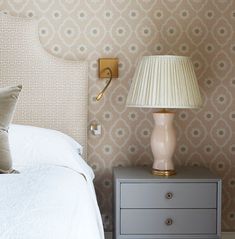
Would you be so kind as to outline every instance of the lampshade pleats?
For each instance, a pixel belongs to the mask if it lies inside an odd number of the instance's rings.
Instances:
[[[127,106],[132,107],[140,107],[163,108],[197,108],[201,106],[202,102],[196,77],[191,60],[187,57],[179,56],[147,56],[142,58],[136,70],[129,92],[127,99]]]

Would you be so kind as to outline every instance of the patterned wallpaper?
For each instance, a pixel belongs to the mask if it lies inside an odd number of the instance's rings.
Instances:
[[[89,63],[89,122],[96,120],[102,124],[102,136],[98,137],[89,135],[88,146],[88,162],[93,168],[96,174],[95,184],[106,230],[112,230],[112,167],[119,165],[151,165],[152,159],[149,142],[151,130],[153,123],[151,110],[125,108],[125,102],[129,86],[137,61],[142,55],[159,54],[173,54],[191,56],[195,68],[204,102],[203,108],[196,110],[178,110],[175,122],[178,144],[174,160],[179,165],[201,165],[209,168],[223,178],[223,219],[222,224],[223,230],[235,230],[235,124],[235,108],[234,104],[235,86],[235,1],[230,0],[66,0],[0,0],[0,9],[14,16],[35,17],[39,18],[39,33],[41,41],[46,50],[54,55],[68,59],[87,59]],[[120,78],[114,81],[103,99],[99,102],[94,101],[95,96],[104,85],[104,81],[100,81],[97,77],[97,59],[101,57],[118,57],[120,61]],[[65,84],[69,84],[69,79],[65,79]]]

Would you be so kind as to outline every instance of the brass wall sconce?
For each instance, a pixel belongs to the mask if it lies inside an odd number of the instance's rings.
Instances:
[[[98,61],[98,65],[99,69],[98,70],[99,74],[99,78],[102,79],[107,79],[108,77],[108,80],[105,86],[101,92],[96,96],[96,101],[99,101],[103,96],[105,92],[109,86],[113,78],[118,78],[118,58],[100,58]]]

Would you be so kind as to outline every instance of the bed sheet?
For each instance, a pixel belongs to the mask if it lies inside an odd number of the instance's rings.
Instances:
[[[104,239],[103,227],[94,189],[93,184],[90,180],[86,180],[84,176],[76,171],[66,167],[50,165],[41,165],[22,169],[20,174],[0,175],[0,238],[5,239],[97,239]]]

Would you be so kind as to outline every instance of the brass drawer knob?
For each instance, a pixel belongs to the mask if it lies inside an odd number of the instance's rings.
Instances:
[[[167,218],[165,221],[165,223],[168,227],[169,226],[173,224],[173,220],[171,218]]]
[[[166,199],[172,199],[173,197],[173,193],[169,192],[167,194],[166,192],[166,196],[165,194]]]

